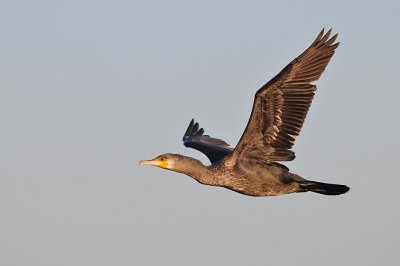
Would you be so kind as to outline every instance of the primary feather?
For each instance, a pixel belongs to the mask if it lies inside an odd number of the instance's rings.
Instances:
[[[311,82],[318,80],[329,62],[339,44],[335,42],[337,34],[330,38],[331,29],[324,35],[323,29],[311,46],[289,64],[276,76],[256,92],[252,112],[248,124],[239,142],[234,151],[233,156],[239,159],[242,157],[251,157],[264,158],[265,162],[280,161],[289,161],[295,159],[295,154],[291,149],[294,143],[295,139],[299,134],[314,96],[316,88]]]

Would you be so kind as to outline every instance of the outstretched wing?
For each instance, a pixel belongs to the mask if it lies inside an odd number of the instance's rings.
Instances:
[[[233,157],[236,159],[243,157],[256,159],[267,162],[278,161],[289,161],[295,158],[294,152],[290,150],[294,143],[295,139],[299,134],[314,96],[316,88],[311,82],[318,80],[329,62],[339,44],[335,42],[337,34],[330,38],[331,29],[324,35],[323,29],[311,46],[282,70],[279,74],[257,91],[255,98],[251,115],[246,128],[237,146],[234,151]]]
[[[218,162],[226,156],[231,154],[233,150],[225,141],[219,139],[213,138],[207,135],[203,135],[205,129],[201,128],[199,130],[199,124],[192,119],[183,137],[183,144],[187,147],[193,148],[205,154],[209,159],[213,163]]]

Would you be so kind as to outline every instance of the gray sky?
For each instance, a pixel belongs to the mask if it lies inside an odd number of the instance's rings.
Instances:
[[[400,265],[400,232],[398,154],[400,144],[398,71],[400,34],[399,1],[389,1],[268,1],[13,1],[0,1],[0,212],[0,265],[62,265],[382,265]],[[307,179],[345,184],[351,187],[350,192],[342,196],[330,197],[312,193],[260,198],[251,198],[220,188],[202,186],[187,176],[155,168],[139,168],[138,162],[166,152],[181,153],[207,161],[205,156],[182,145],[181,138],[191,118],[195,118],[209,134],[236,145],[248,119],[255,91],[276,74],[311,43],[323,27],[333,27],[341,44],[318,84],[318,90],[304,127],[294,147],[297,159],[287,164],[291,170]]]

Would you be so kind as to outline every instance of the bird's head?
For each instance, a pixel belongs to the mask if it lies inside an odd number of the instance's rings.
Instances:
[[[160,155],[155,158],[151,160],[141,160],[139,163],[139,165],[150,165],[159,167],[165,169],[174,170],[177,164],[181,158],[179,158],[183,156],[168,153],[166,154]]]
[[[205,167],[200,161],[193,158],[177,154],[166,153],[168,154],[159,155],[155,158],[151,160],[143,160],[139,162],[139,165],[150,165],[159,167],[165,169],[171,170],[177,172],[184,173],[188,175],[193,176],[196,172]]]

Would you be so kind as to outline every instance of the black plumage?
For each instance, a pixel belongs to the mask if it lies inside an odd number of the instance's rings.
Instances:
[[[233,150],[225,141],[219,139],[213,138],[207,135],[204,135],[204,129],[202,128],[199,129],[199,124],[192,119],[183,137],[183,142],[184,146],[195,149],[205,154],[209,159],[212,164],[216,163],[225,157],[231,154]]]

